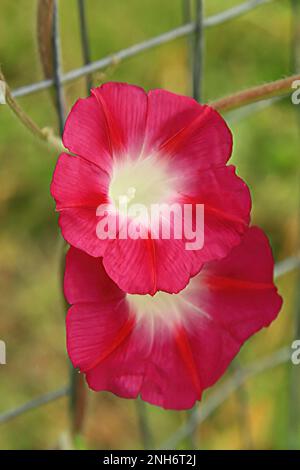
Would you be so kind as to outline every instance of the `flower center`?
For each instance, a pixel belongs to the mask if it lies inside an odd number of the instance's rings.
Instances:
[[[110,184],[109,195],[116,208],[122,204],[139,204],[144,206],[150,211],[151,205],[166,202],[174,190],[172,182],[172,176],[168,173],[166,165],[155,157],[149,157],[144,159],[130,160],[128,159],[115,165],[112,179]]]

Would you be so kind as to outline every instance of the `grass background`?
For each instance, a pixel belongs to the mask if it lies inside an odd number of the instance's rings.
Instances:
[[[0,338],[7,343],[7,364],[0,367],[0,412],[62,385],[68,381],[68,364],[65,347],[64,310],[59,275],[60,241],[53,201],[49,194],[49,186],[57,154],[28,133],[6,106],[0,106]],[[258,224],[268,233],[277,261],[296,252],[299,217],[299,141],[300,115],[288,98],[250,116],[230,122],[234,137],[233,163],[237,165],[238,173],[250,185],[253,201],[253,223]],[[247,87],[280,78],[292,73],[292,28],[290,0],[277,0],[238,19],[205,31],[204,102]],[[248,402],[246,430],[239,399],[235,394],[198,429],[196,438],[202,448],[244,448],[249,445],[255,448],[276,449],[300,446],[300,436],[292,432],[295,403],[290,400],[291,374],[296,368],[290,363],[250,380],[245,387]],[[182,24],[182,0],[86,0],[92,60],[94,60]],[[12,89],[42,79],[42,72],[37,52],[36,17],[36,0],[1,0],[0,64]],[[183,38],[125,61],[114,68],[94,76],[96,85],[104,80],[126,81],[148,88],[162,87],[183,94],[190,94],[190,76],[187,38]],[[139,448],[141,444],[134,402],[118,398],[110,394],[89,392],[84,436],[80,444],[83,448]],[[68,432],[69,426],[67,399],[62,399],[0,426],[0,449],[37,449],[69,446]],[[295,295],[298,286],[295,272],[277,282],[285,303],[281,315],[271,327],[259,333],[245,345],[239,357],[241,363],[256,359],[281,346],[291,343],[296,312]],[[77,2],[73,0],[60,1],[60,14],[64,71],[82,65],[79,36]],[[19,99],[20,104],[41,127],[50,126],[57,130],[57,120],[50,94],[47,90]],[[147,406],[157,445],[161,443],[187,416],[187,412],[170,412]],[[85,96],[85,80],[80,80],[64,87],[69,108],[79,96]],[[210,15],[241,2],[228,0],[205,0],[205,14]],[[182,442],[182,447],[189,447],[189,442]]]

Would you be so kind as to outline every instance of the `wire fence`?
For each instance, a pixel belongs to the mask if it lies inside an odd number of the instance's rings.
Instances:
[[[159,35],[121,50],[108,56],[95,61],[91,61],[85,6],[85,0],[77,0],[83,60],[83,66],[64,73],[62,69],[60,40],[58,0],[53,0],[52,38],[53,58],[53,76],[37,82],[13,90],[11,94],[13,98],[17,98],[41,91],[53,87],[55,91],[56,108],[60,133],[64,130],[65,110],[64,84],[85,77],[88,92],[92,85],[92,78],[94,73],[131,57],[180,38],[187,37],[189,41],[192,91],[193,97],[197,100],[201,99],[204,74],[203,67],[203,55],[204,33],[205,29],[217,26],[242,16],[262,5],[273,3],[280,0],[249,0],[229,9],[205,18],[203,14],[203,0],[195,0],[195,20],[191,21],[192,10],[190,0],[183,0],[183,25]],[[195,407],[189,415],[185,423],[176,430],[159,448],[164,449],[173,449],[186,438],[193,435],[198,426],[202,423],[235,392],[254,376],[288,362],[291,356],[291,347],[287,345],[277,351],[250,364],[238,368],[224,381],[211,392],[207,399],[203,401],[200,407]],[[80,376],[71,368],[70,384],[39,396],[22,405],[0,413],[0,424],[5,423],[25,413],[65,397],[70,397],[71,407],[75,429],[79,433],[82,425],[84,402],[80,389],[82,382]],[[155,445],[148,422],[147,411],[144,404],[139,398],[136,402],[138,423],[144,448],[154,448]],[[270,106],[283,97],[275,96],[244,107],[227,115],[230,121],[242,119],[265,107]],[[275,264],[275,279],[300,268],[300,253]]]
[[[158,36],[152,38],[119,51],[113,54],[90,63],[87,63],[81,67],[70,71],[61,75],[61,83],[64,84],[86,76],[106,68],[111,65],[114,65],[125,59],[127,59],[153,48],[177,39],[193,34],[196,29],[200,30],[222,24],[248,12],[261,5],[274,1],[276,0],[250,0],[228,10],[204,19],[200,28],[195,21],[171,30]],[[18,88],[12,93],[15,98],[23,96],[49,88],[55,84],[55,78],[51,78]],[[83,18],[82,13],[81,9],[81,18]]]

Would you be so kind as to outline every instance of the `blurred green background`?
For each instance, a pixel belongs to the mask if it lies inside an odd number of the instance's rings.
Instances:
[[[7,344],[7,364],[0,366],[0,412],[18,405],[42,393],[55,389],[68,382],[69,369],[65,346],[64,310],[59,273],[61,244],[53,202],[49,194],[49,184],[58,154],[33,137],[18,121],[7,106],[0,106],[0,209],[1,221],[0,244],[0,338]],[[299,145],[300,112],[287,98],[267,108],[248,116],[231,115],[231,126],[234,136],[233,162],[251,189],[253,200],[253,222],[262,226],[270,238],[277,262],[296,252],[299,220]],[[209,101],[235,91],[293,74],[291,1],[277,0],[235,20],[205,31],[204,101]],[[300,426],[295,422],[294,402],[291,398],[291,381],[297,367],[289,363],[249,380],[243,390],[243,395],[234,393],[198,430],[195,436],[196,445],[204,449],[235,449],[249,447],[263,449],[300,448]],[[92,61],[180,25],[182,21],[182,0],[86,0]],[[0,40],[0,64],[10,86],[14,88],[42,79],[43,75],[37,51],[36,16],[37,1],[33,0],[0,0],[1,13]],[[138,55],[94,76],[95,85],[106,80],[125,81],[149,88],[161,87],[183,94],[190,94],[189,45],[186,37]],[[88,403],[83,435],[78,445],[83,448],[141,448],[141,442],[135,403],[109,394],[88,392]],[[27,413],[0,426],[0,449],[29,449],[66,448],[70,447],[68,400],[63,398],[56,402]],[[291,273],[278,280],[279,289],[284,298],[284,305],[280,317],[270,328],[259,333],[244,346],[239,357],[240,365],[257,359],[282,346],[291,344],[296,311],[297,276]],[[82,65],[77,4],[76,0],[59,1],[64,71]],[[19,103],[41,127],[49,126],[57,130],[57,119],[50,92],[46,90],[19,99]],[[148,413],[156,444],[161,444],[187,417],[187,412],[170,412],[147,406]],[[85,79],[64,86],[69,108],[79,96],[85,96]],[[228,0],[205,0],[206,16],[240,3]],[[189,441],[182,441],[181,448],[189,447]],[[211,392],[204,393],[204,402]],[[300,375],[300,365],[295,375]]]

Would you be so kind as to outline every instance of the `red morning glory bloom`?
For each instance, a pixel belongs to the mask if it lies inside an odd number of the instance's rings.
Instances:
[[[110,391],[121,397],[134,398],[139,395],[147,402],[169,409],[186,409],[192,407],[196,400],[200,400],[203,390],[215,383],[224,372],[245,341],[258,330],[269,325],[276,317],[281,307],[282,301],[273,282],[273,258],[267,239],[259,228],[250,228],[243,237],[240,245],[234,248],[226,258],[206,264],[198,275],[193,278],[185,289],[178,294],[158,293],[153,296],[148,295],[126,294],[109,278],[103,267],[101,259],[92,257],[72,246],[67,254],[64,287],[67,300],[71,305],[67,317],[67,349],[73,365],[85,373],[90,388],[97,391],[105,390]]]
[[[92,90],[91,97],[78,100],[72,109],[66,122],[63,137],[64,146],[74,155],[64,153],[59,157],[51,186],[51,193],[56,201],[56,209],[60,212],[59,222],[64,238],[73,246],[94,257],[103,257],[103,266],[107,273],[123,291],[134,294],[154,294],[159,290],[171,293],[180,292],[188,283],[190,278],[198,273],[205,262],[225,257],[234,246],[238,245],[243,234],[248,227],[251,202],[247,186],[235,173],[235,167],[226,165],[232,151],[232,138],[231,133],[222,117],[210,107],[201,105],[192,99],[162,90],[152,90],[148,93],[138,87],[120,83],[108,83]],[[204,205],[204,245],[199,249],[186,249],[186,235],[180,239],[156,237],[151,227],[145,222],[145,237],[123,239],[118,230],[114,238],[100,239],[96,229],[103,216],[97,209],[109,204],[116,209],[110,220],[127,227],[131,219],[118,211],[117,201],[124,198],[148,208],[156,204],[191,206],[193,215],[198,205]],[[159,222],[167,224],[162,215]],[[176,222],[167,222],[173,226]]]

